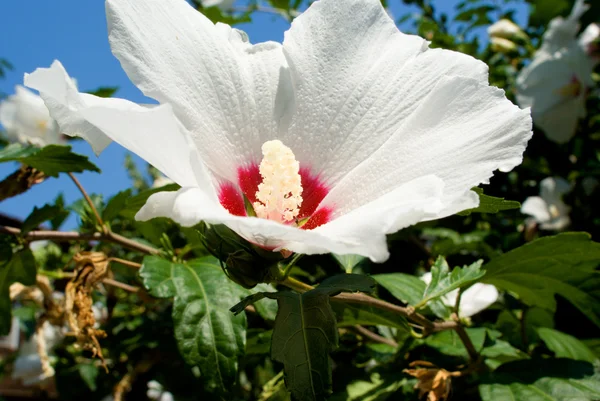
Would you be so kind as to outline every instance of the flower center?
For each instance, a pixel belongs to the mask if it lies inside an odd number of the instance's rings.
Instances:
[[[552,204],[549,207],[549,212],[552,218],[555,219],[559,217],[560,217],[560,212],[557,207],[556,205]]]
[[[48,127],[48,122],[44,120],[40,120],[36,122],[36,124],[37,128],[41,131],[46,131]]]
[[[562,87],[558,90],[558,94],[564,97],[570,98],[573,97],[577,97],[579,96],[581,92],[582,86],[581,82],[574,76],[569,84],[566,85]]]
[[[263,158],[260,164],[259,169],[262,180],[256,193],[256,200],[253,204],[256,215],[261,218],[272,220],[282,223],[292,222],[298,216],[303,199],[302,194],[303,190],[301,182],[299,163],[291,149],[278,140],[264,142],[262,148]]]

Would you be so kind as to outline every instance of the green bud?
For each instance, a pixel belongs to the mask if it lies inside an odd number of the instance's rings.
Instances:
[[[280,253],[263,249],[247,241],[226,226],[222,225],[210,225],[203,222],[199,227],[199,231],[203,236],[207,250],[220,260],[224,264],[223,268],[230,279],[240,285],[246,288],[251,288],[260,283],[265,282],[271,282],[277,278],[279,270],[276,264],[284,258]]]

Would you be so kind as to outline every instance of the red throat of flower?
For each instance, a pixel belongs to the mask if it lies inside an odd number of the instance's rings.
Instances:
[[[313,229],[328,222],[332,213],[331,208],[318,206],[330,190],[307,166],[303,166],[296,162],[292,151],[278,141],[270,141],[263,145],[263,160],[260,164],[249,164],[238,168],[238,183],[225,182],[219,186],[219,199],[222,206],[232,214],[238,216],[248,216],[247,206],[251,205],[257,217],[270,219],[285,224],[297,225],[302,229]],[[283,194],[277,198],[277,192]],[[248,202],[243,201],[245,196]]]

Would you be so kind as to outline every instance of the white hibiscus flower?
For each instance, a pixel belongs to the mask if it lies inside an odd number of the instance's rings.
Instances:
[[[174,399],[173,395],[169,392],[164,390],[163,386],[158,382],[154,380],[147,382],[147,392],[146,394],[148,398],[153,401],[173,401]]]
[[[361,254],[381,263],[389,257],[385,235],[424,220],[441,218],[478,205],[478,196],[469,189],[490,179],[494,170],[508,171],[520,163],[531,132],[530,113],[511,104],[500,89],[488,86],[488,68],[484,63],[461,53],[429,48],[426,39],[400,33],[378,0],[318,0],[293,22],[282,44],[269,42],[252,45],[244,33],[223,24],[214,24],[182,0],[107,0],[107,12],[110,46],[133,82],[148,96],[160,101],[159,107],[145,108],[121,99],[99,99],[75,93],[60,62],[26,76],[26,85],[38,89],[66,133],[85,135],[92,142],[103,133],[149,162],[182,187],[179,191],[153,194],[135,218],[143,220],[166,216],[187,227],[202,222],[226,225],[245,239],[266,249],[311,253]],[[249,217],[243,197],[254,207],[258,217]]]
[[[462,292],[459,304],[459,316],[464,317],[470,317],[486,309],[498,300],[499,293],[495,286],[481,283],[475,283]],[[459,289],[452,291],[441,297],[442,302],[449,307],[454,307],[459,293]],[[427,272],[419,278],[427,284],[431,283],[431,272]]]
[[[548,230],[559,231],[565,229],[570,223],[569,213],[570,209],[562,200],[562,197],[571,190],[571,186],[569,182],[559,177],[548,177],[540,182],[540,196],[528,197],[523,203],[521,209],[522,213],[533,216],[533,218],[539,225],[541,229]]]
[[[8,138],[11,142],[19,142],[25,144],[31,144],[37,146],[43,146],[51,144],[59,144],[63,143],[59,130],[58,124],[51,118],[48,109],[41,98],[27,89],[21,86],[16,86],[15,93],[4,100],[0,102],[0,122],[6,131]]]
[[[54,371],[50,366],[50,370],[44,370],[42,364],[38,350],[37,334],[33,334],[21,347],[18,356],[13,364],[12,379],[21,379],[24,385],[33,385],[38,384],[48,379],[54,375]],[[46,321],[43,325],[43,332],[46,349],[49,352],[59,343],[61,342],[64,336],[61,328],[53,325]]]
[[[600,35],[600,27],[595,24],[590,25],[577,39],[579,20],[589,7],[582,0],[578,0],[569,16],[565,20],[561,17],[553,19],[543,37],[541,48],[537,51],[531,63],[521,71],[517,79],[517,102],[523,107],[531,107],[534,121],[545,133],[548,138],[557,143],[564,143],[570,140],[575,133],[579,119],[586,116],[585,102],[588,88],[593,86],[592,72],[598,61],[597,49],[594,43]]]

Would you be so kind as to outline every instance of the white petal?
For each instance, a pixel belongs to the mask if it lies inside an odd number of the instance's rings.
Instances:
[[[377,262],[384,262],[389,256],[385,234],[418,222],[437,212],[441,206],[438,199],[442,191],[443,183],[434,176],[428,176],[407,184],[391,193],[338,219],[312,230],[305,230],[268,220],[251,217],[240,217],[231,215],[217,202],[199,188],[183,188],[176,192],[163,192],[152,195],[135,217],[142,221],[161,216],[168,217],[185,226],[191,226],[203,221],[212,224],[224,224],[249,241],[267,248],[284,249],[306,254],[334,253],[341,254],[358,254],[368,257]]]
[[[600,25],[596,24],[597,23],[593,23],[588,25],[585,30],[581,33],[579,37],[578,42],[582,49],[587,50],[590,44],[596,40],[600,37]]]
[[[445,206],[436,217],[440,218],[477,205],[479,201],[469,189],[479,184],[487,182],[495,170],[508,171],[521,162],[524,149],[531,136],[531,121],[528,110],[521,110],[505,98],[503,91],[473,79],[462,77],[444,77],[388,140],[374,153],[348,174],[337,184],[323,201],[323,205],[332,207],[340,215],[384,194],[393,188],[425,175],[434,174],[445,182],[444,193],[441,199]]]
[[[290,30],[285,34],[284,49],[291,70],[296,96],[296,110],[288,138],[283,140],[294,152],[303,165],[310,165],[331,186],[372,154],[400,129],[441,80],[449,76],[469,76],[487,83],[487,65],[461,53],[428,48],[428,42],[421,38],[400,33],[378,0],[321,0],[312,4],[307,11],[294,20]]]
[[[540,183],[540,196],[548,203],[553,203],[562,199],[562,196],[566,194],[572,190],[572,185],[566,180],[560,177],[550,177],[543,179]]]
[[[50,109],[52,114],[58,121],[64,134],[81,136],[91,144],[94,150],[98,153],[109,143],[111,139],[142,157],[170,178],[181,185],[196,185],[196,180],[189,162],[190,144],[186,134],[173,114],[169,105],[154,107],[143,107],[123,99],[111,98],[101,98],[78,92],[61,64],[56,60],[49,69],[39,69],[26,77],[26,84],[40,91]]]
[[[517,101],[521,107],[531,107],[534,118],[537,124],[536,118],[563,101],[565,99],[560,94],[560,89],[571,83],[575,75],[575,72],[567,57],[563,55],[552,57],[543,53],[538,53],[532,62],[519,73],[517,80]]]
[[[569,216],[565,214],[561,214],[560,216],[551,220],[547,222],[540,223],[540,228],[551,231],[562,231],[570,225],[571,221]]]
[[[16,104],[13,99],[9,98],[4,100],[0,102],[0,122],[6,130],[11,131],[15,125],[15,121],[17,110]]]
[[[499,293],[495,286],[481,283],[474,283],[472,286],[465,290],[461,297],[459,308],[459,314],[464,317],[470,317],[486,309],[494,303],[498,298]]]
[[[585,117],[586,113],[585,102],[585,95],[583,94],[580,96],[564,100],[553,107],[540,114],[533,112],[535,124],[541,128],[549,139],[557,143],[562,144],[568,142],[576,133],[579,119]]]
[[[548,204],[539,196],[535,196],[533,197],[528,197],[523,203],[521,207],[521,213],[533,216],[537,222],[545,222],[550,220],[551,218],[548,208]]]
[[[107,0],[106,5],[111,48],[130,78],[146,95],[164,103],[171,104],[177,117],[192,134],[201,156],[211,170],[221,177],[236,182],[236,167],[247,161],[259,162],[261,157],[260,146],[267,140],[275,138],[285,120],[287,105],[292,99],[286,65],[280,43],[268,42],[253,46],[248,43],[244,35],[222,24],[215,25],[183,0],[149,0],[141,2],[130,0]]]
[[[26,144],[32,144],[38,146],[44,146],[50,144],[58,144],[62,142],[58,133],[58,128],[55,123],[50,117],[48,110],[41,98],[25,88],[21,86],[16,86],[14,95],[9,96],[6,100],[0,102],[0,122],[4,126],[11,141],[17,141]]]
[[[62,132],[70,136],[79,136],[86,140],[92,147],[97,155],[110,143],[110,139],[97,128],[87,122],[80,114],[80,110],[98,103],[116,103],[116,99],[102,99],[89,95],[79,93],[74,83],[59,61],[54,61],[50,68],[39,68],[31,74],[25,74],[25,85],[39,91],[52,116],[58,123]]]
[[[565,19],[561,17],[558,17],[551,20],[547,29],[543,36],[541,50],[545,51],[551,54],[563,48],[569,47],[574,39],[579,29],[579,21],[582,15],[588,10],[590,6],[585,4],[584,0],[577,0],[569,16]]]

